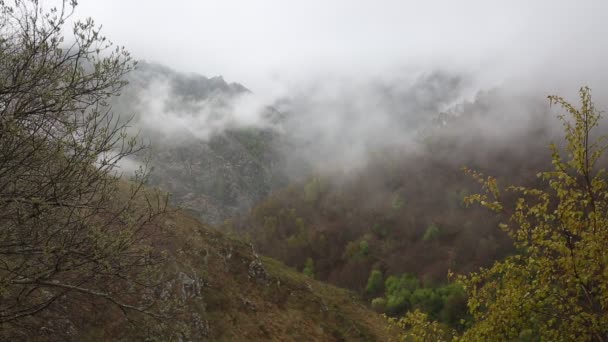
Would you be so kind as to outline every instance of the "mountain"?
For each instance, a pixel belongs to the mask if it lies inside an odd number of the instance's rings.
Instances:
[[[550,168],[549,143],[555,141],[554,130],[545,120],[550,117],[547,106],[537,101],[518,97],[518,105],[526,109],[527,121],[509,125],[501,122],[523,116],[507,106],[509,94],[499,91],[480,94],[473,102],[462,104],[457,112],[447,112],[437,116],[437,126],[427,132],[419,148],[409,149],[397,146],[369,153],[365,166],[344,174],[320,174],[275,191],[247,213],[226,222],[222,227],[248,239],[262,252],[300,270],[307,271],[314,268],[314,278],[358,292],[372,304],[380,298],[387,303],[376,307],[378,311],[399,316],[412,309],[433,310],[434,319],[440,318],[443,303],[413,302],[407,303],[405,294],[392,299],[389,293],[414,289],[396,289],[395,279],[413,279],[422,286],[420,296],[428,288],[437,289],[448,283],[448,271],[464,274],[489,266],[515,251],[506,233],[496,227],[506,218],[479,207],[468,207],[462,202],[465,197],[480,190],[477,182],[463,171],[463,167],[479,170],[486,174],[497,176],[500,183],[520,184],[532,187],[542,186],[534,171]]]
[[[556,138],[548,106],[532,95],[501,88],[478,93],[472,101],[458,101],[462,79],[443,73],[431,73],[403,86],[372,83],[368,85],[349,87],[342,95],[320,94],[332,86],[325,85],[277,102],[280,113],[271,107],[265,107],[266,122],[274,122],[277,126],[243,125],[234,116],[251,108],[238,106],[250,91],[240,85],[226,83],[223,79],[184,74],[156,65],[144,64],[131,77],[131,86],[116,105],[117,109],[137,111],[133,124],[152,142],[148,155],[154,169],[149,183],[172,193],[172,202],[206,221],[249,241],[256,249],[316,279],[355,291],[378,311],[398,316],[412,309],[419,308],[457,329],[465,327],[460,323],[466,314],[465,299],[445,289],[448,271],[464,274],[488,266],[514,252],[507,234],[496,228],[503,218],[479,208],[466,208],[462,199],[478,190],[474,181],[461,170],[463,166],[499,176],[499,181],[534,186],[539,185],[535,170],[546,169],[550,162],[545,149]],[[393,297],[393,293],[419,290],[417,302]],[[394,284],[411,281],[420,285],[407,289]],[[326,107],[332,110],[332,121],[324,121]],[[444,298],[439,303],[432,296]]]
[[[234,114],[233,103],[250,92],[245,87],[237,83],[228,83],[221,77],[207,78],[201,75],[180,73],[160,65],[142,62],[128,78],[129,84],[120,97],[115,98],[112,104],[114,111],[133,116],[130,123],[134,130],[149,147],[145,155],[141,154],[134,164],[142,163],[147,157],[154,170],[149,183],[172,194],[172,204],[178,205],[212,225],[243,212],[267,196],[272,189],[286,184],[285,176],[281,172],[281,156],[275,149],[275,141],[280,138],[277,132],[267,127],[239,126],[238,122],[230,122],[230,116]],[[276,116],[278,112],[268,107],[263,115]]]
[[[25,321],[42,329],[24,329],[18,324],[0,330],[0,340],[23,341],[136,341],[141,340],[240,341],[384,341],[394,337],[392,330],[387,330],[387,321],[381,316],[368,310],[355,293],[314,280],[275,260],[258,254],[253,246],[211,228],[183,210],[169,209],[154,226],[148,226],[149,242],[155,253],[163,253],[165,261],[160,268],[161,277],[153,296],[163,316],[149,317],[134,310],[124,310],[103,297],[72,294],[65,302],[60,298],[44,312]],[[121,194],[117,194],[116,200],[120,202]]]
[[[164,323],[186,325],[190,335],[189,340],[234,341],[291,341],[312,340],[325,341],[386,340],[391,336],[382,317],[367,310],[354,293],[313,280],[273,259],[259,255],[250,244],[228,237],[224,234],[210,228],[183,211],[174,211],[165,218],[162,227],[166,233],[162,236],[162,244],[169,253],[171,262],[166,266],[167,272],[174,274],[174,281],[166,286],[177,288],[180,299],[187,308],[185,315]],[[127,320],[110,321],[121,316],[117,309],[108,304],[97,312],[109,315],[88,326],[80,327],[77,340],[109,340],[124,339],[144,333],[130,328]]]

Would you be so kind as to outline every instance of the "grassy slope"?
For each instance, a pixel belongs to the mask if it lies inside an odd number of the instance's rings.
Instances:
[[[351,292],[315,281],[273,259],[257,256],[250,245],[209,229],[188,214],[177,212],[170,215],[164,224],[168,229],[177,255],[178,268],[187,272],[200,274],[204,282],[199,298],[193,298],[192,303],[200,309],[205,308],[201,315],[208,320],[208,337],[214,340],[278,340],[282,341],[321,340],[333,341],[348,340],[385,340],[389,338],[385,322],[381,317],[367,310]],[[257,261],[261,262],[265,273],[254,266]]]
[[[387,330],[386,321],[379,315],[367,309],[352,292],[313,280],[273,259],[257,255],[250,245],[209,228],[184,211],[173,211],[160,222],[164,232],[156,240],[170,255],[172,260],[167,267],[167,273],[175,275],[172,291],[177,288],[178,295],[186,306],[185,315],[167,325],[184,324],[189,326],[190,334],[184,340],[241,341],[387,341],[394,332]],[[129,326],[121,313],[107,303],[101,303],[94,310],[79,312],[80,317],[88,316],[75,340],[138,340],[143,338],[141,328]]]

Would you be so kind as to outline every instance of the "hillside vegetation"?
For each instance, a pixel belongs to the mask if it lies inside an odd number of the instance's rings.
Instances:
[[[303,269],[307,262],[314,264],[314,277],[364,293],[372,270],[380,271],[384,280],[392,275],[413,274],[424,284],[445,284],[448,270],[465,273],[490,264],[514,251],[506,234],[493,228],[499,223],[500,217],[479,208],[466,208],[463,200],[477,184],[462,171],[463,166],[480,169],[499,178],[530,185],[539,184],[534,171],[550,165],[550,159],[545,152],[554,131],[544,121],[548,114],[545,108],[537,114],[537,120],[508,139],[472,128],[471,124],[493,117],[487,105],[499,102],[506,95],[496,92],[480,95],[475,102],[466,105],[461,115],[441,114],[442,123],[426,133],[422,146],[415,150],[394,148],[372,154],[364,167],[345,173],[317,175],[274,192],[245,215],[226,223],[224,229],[232,230],[251,240],[262,252],[277,258],[298,269]],[[381,293],[366,293],[371,296]]]
[[[151,177],[147,163],[140,163],[130,181],[120,179],[121,171],[145,150],[137,139],[129,137],[130,123],[114,114],[108,102],[125,88],[125,77],[136,65],[125,49],[113,47],[90,19],[75,22],[69,46],[63,36],[64,27],[76,3],[64,1],[59,8],[45,9],[38,1],[0,2],[0,222],[0,341],[94,341],[275,340],[279,341],[322,340],[385,340],[391,336],[382,317],[367,310],[352,293],[311,280],[271,259],[259,256],[252,246],[206,227],[188,214],[169,208],[165,193],[145,185]]]
[[[496,89],[438,111],[457,99],[462,80],[439,72],[420,77],[404,90],[381,83],[347,89],[347,96],[366,88],[381,108],[370,132],[364,126],[369,103],[355,99],[346,106],[338,95],[332,98],[298,96],[278,101],[292,110],[284,114],[269,106],[245,126],[237,116],[254,107],[245,87],[222,79],[183,74],[155,64],[138,65],[124,48],[114,48],[91,19],[75,22],[69,41],[62,34],[77,2],[64,0],[58,8],[45,9],[37,0],[18,0],[8,4],[0,1],[0,284],[0,339],[14,341],[199,341],[503,341],[608,341],[608,252],[608,193],[606,139],[589,88],[581,87],[576,105],[559,96],[549,96],[549,104],[562,111],[555,121],[546,105],[521,94]],[[333,123],[322,121],[299,132],[302,122],[319,117],[318,108],[328,105],[339,113]],[[340,126],[357,107],[356,124],[347,129]],[[137,111],[130,120],[113,111]],[[134,134],[152,143],[148,150]],[[556,139],[556,120],[564,135]]]
[[[259,255],[251,244],[232,238],[205,225],[189,214],[180,210],[171,209],[157,218],[155,225],[146,227],[146,245],[163,254],[163,261],[153,274],[158,283],[141,288],[147,295],[148,306],[145,312],[131,305],[138,295],[134,293],[123,293],[124,306],[117,305],[114,298],[76,292],[55,301],[44,311],[22,320],[3,324],[0,339],[16,341],[55,341],[59,340],[88,341],[174,340],[245,341],[295,341],[308,340],[331,341],[355,341],[386,340],[396,336],[396,330],[387,329],[385,320],[379,315],[368,310],[357,294],[311,279],[273,259]],[[128,199],[129,184],[122,184],[117,201]],[[114,283],[99,279],[97,286],[112,287]]]
[[[482,192],[465,197],[466,204],[478,204],[504,217],[498,227],[509,235],[516,248],[516,253],[496,262],[491,266],[469,274],[456,276],[457,283],[464,287],[468,295],[468,310],[472,316],[465,329],[460,332],[438,321],[430,315],[418,309],[407,312],[403,317],[390,320],[393,325],[403,329],[399,339],[417,341],[476,341],[499,340],[532,341],[605,341],[608,337],[606,278],[606,213],[607,183],[605,169],[600,166],[605,163],[606,135],[597,136],[595,130],[599,125],[601,117],[592,100],[590,88],[582,87],[579,93],[579,104],[575,105],[558,96],[549,96],[550,103],[559,105],[565,113],[558,117],[563,124],[566,144],[563,150],[553,143],[550,148],[553,167],[536,174],[543,186],[532,187],[515,185],[507,186],[496,178],[473,170],[466,170],[481,186]]]
[[[127,318],[136,319],[131,312],[127,317],[111,303],[96,302],[94,306],[84,306],[66,317],[62,326],[46,331],[40,339],[55,340],[65,331],[73,333],[64,337],[71,340],[128,340],[149,338],[221,341],[296,341],[307,340],[330,341],[356,341],[389,340],[395,332],[387,329],[385,321],[381,316],[369,311],[355,293],[313,280],[273,259],[259,255],[250,244],[231,238],[201,223],[189,214],[182,211],[171,211],[163,217],[160,227],[163,232],[155,238],[154,245],[167,253],[167,261],[162,271],[164,281],[156,291],[165,293],[166,297],[158,299],[157,305],[171,315],[161,319],[147,317],[141,325],[131,325]]]

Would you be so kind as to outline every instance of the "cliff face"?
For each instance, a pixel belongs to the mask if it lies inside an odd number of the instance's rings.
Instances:
[[[248,130],[233,130],[214,137],[208,141],[197,140],[187,144],[172,146],[151,146],[151,164],[154,168],[150,182],[171,193],[172,202],[178,205],[210,223],[217,223],[241,213],[266,197],[271,190],[283,182],[283,176],[276,171],[275,166],[280,162],[269,145],[276,137],[274,132],[250,129]]]
[[[171,193],[172,204],[178,205],[211,224],[219,223],[244,211],[267,196],[271,190],[285,184],[285,178],[280,172],[282,160],[275,146],[281,135],[270,128],[253,125],[241,126],[233,116],[249,108],[234,108],[236,103],[250,92],[243,86],[236,83],[228,83],[220,77],[207,78],[199,75],[183,74],[156,64],[142,63],[130,74],[128,87],[112,104],[114,111],[123,115],[133,115],[131,123],[133,129],[150,148],[134,161],[134,165],[140,164],[147,158],[153,169],[149,184]],[[278,115],[276,111],[268,107],[263,115]]]

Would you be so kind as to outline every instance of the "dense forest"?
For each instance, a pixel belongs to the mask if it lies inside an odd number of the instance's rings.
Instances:
[[[265,103],[242,84],[175,71],[160,64],[135,61],[127,50],[109,43],[93,20],[74,21],[72,35],[65,30],[77,4],[64,0],[58,8],[47,8],[32,0],[18,0],[11,4],[0,2],[0,309],[0,339],[10,341],[196,341],[200,340],[439,341],[608,341],[607,188],[605,126],[588,87],[581,87],[577,97],[548,96],[502,86],[479,91],[471,98],[460,96],[467,80],[442,70],[413,76],[407,84],[377,81],[319,95],[308,89]]]

